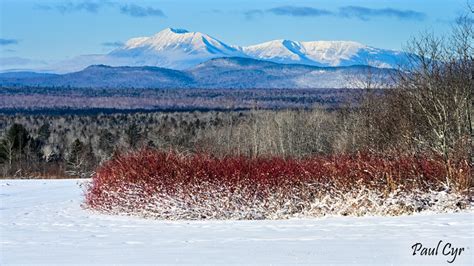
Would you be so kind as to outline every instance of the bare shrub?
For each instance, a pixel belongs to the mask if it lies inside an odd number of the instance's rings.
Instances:
[[[465,162],[454,163],[449,173],[455,186],[446,187],[444,181],[447,174],[443,160],[417,156],[381,157],[374,154],[367,154],[311,157],[306,159],[292,159],[233,156],[218,158],[204,154],[184,155],[171,152],[167,153],[150,150],[143,150],[130,154],[119,155],[99,168],[86,192],[86,207],[103,212],[151,217],[159,219],[277,219],[300,216],[347,215],[387,214],[391,215],[408,214],[425,210],[446,211],[458,210],[467,207],[466,181],[469,177],[469,165]]]

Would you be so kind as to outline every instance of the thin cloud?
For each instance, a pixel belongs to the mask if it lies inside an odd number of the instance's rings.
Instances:
[[[388,8],[376,9],[364,7],[356,6],[346,6],[339,9],[339,16],[344,17],[353,18],[357,18],[363,20],[369,20],[373,18],[380,17],[389,17],[396,18],[402,20],[424,20],[426,16],[424,13],[416,11],[410,10],[401,10],[392,8]]]
[[[129,4],[131,5],[125,5],[120,7],[120,13],[128,15],[134,17],[147,17],[151,16],[160,17],[165,17],[165,16],[164,12],[160,9],[151,7],[144,7],[133,4]]]
[[[253,19],[257,17],[260,17],[264,15],[264,11],[258,9],[254,9],[252,10],[248,10],[243,12],[244,15],[246,19]]]
[[[0,46],[13,45],[15,45],[19,43],[19,41],[15,39],[8,39],[0,38]]]
[[[121,47],[125,45],[123,44],[125,43],[116,41],[114,42],[104,42],[103,41],[102,46],[109,47]]]
[[[85,12],[93,14],[97,14],[101,9],[110,8],[117,8],[119,12],[125,15],[136,17],[147,17],[152,16],[161,17],[165,17],[164,12],[160,9],[152,7],[148,7],[142,6],[135,4],[125,4],[121,5],[114,1],[104,0],[83,0],[81,1],[64,1],[57,4],[39,4],[35,6],[35,9],[41,10],[54,11],[60,12],[61,14],[65,14],[77,12]]]
[[[264,10],[256,9],[244,11],[243,14],[247,19],[251,19],[262,16],[267,13],[280,16],[303,17],[315,17],[328,16],[344,18],[354,18],[366,21],[374,18],[381,17],[395,18],[402,20],[424,20],[427,14],[412,10],[403,10],[392,8],[385,8],[377,9],[358,6],[347,6],[341,7],[336,11],[304,6],[289,6],[280,6]]]
[[[286,6],[285,6],[279,6],[281,7],[272,8],[267,10],[267,12],[269,12],[275,15],[285,16],[306,17],[311,17],[324,16],[333,15],[333,12],[324,9],[320,9],[309,7]]]
[[[99,1],[86,0],[84,1],[77,1],[73,2],[71,1],[67,1],[56,4],[40,4],[35,6],[36,9],[43,10],[54,10],[59,12],[63,14],[83,11],[91,13],[97,13],[101,9],[105,7],[115,6],[115,3],[110,1],[105,0]]]

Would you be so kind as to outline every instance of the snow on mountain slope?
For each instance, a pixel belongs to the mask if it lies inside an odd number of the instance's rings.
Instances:
[[[220,57],[245,56],[239,50],[220,41],[206,34],[198,32],[189,32],[186,30],[168,28],[150,37],[142,37],[130,39],[126,42],[125,46],[117,49],[108,54],[109,57],[121,59],[126,58],[130,61],[127,65],[136,66],[150,65],[177,69],[185,69],[213,58]]]
[[[124,52],[139,48],[143,49],[152,50],[157,52],[166,51],[183,51],[189,54],[197,53],[210,54],[222,54],[228,56],[237,52],[237,50],[206,34],[198,32],[189,32],[183,29],[178,29],[168,28],[150,37],[142,37],[130,39],[125,45],[125,47],[117,49],[117,50],[111,54],[117,54],[119,51]]]
[[[263,60],[286,64],[303,64],[315,66],[341,66],[364,65],[387,68],[395,68],[406,60],[406,55],[400,52],[376,48],[350,41],[319,41],[301,42],[289,40],[276,40],[249,46],[241,46],[230,45],[201,32],[192,32],[182,29],[167,28],[149,37],[140,37],[129,39],[123,47],[119,47],[107,54],[86,55],[78,56],[70,60],[66,60],[47,70],[59,73],[66,73],[80,70],[90,65],[102,64],[112,66],[154,66],[179,70],[188,69],[214,58],[231,57],[239,57]]]
[[[241,48],[249,57],[281,63],[292,64],[305,64],[319,66],[340,66],[363,65],[369,65],[377,67],[392,68],[396,67],[398,62],[403,62],[405,56],[400,52],[375,48],[351,41],[323,41],[299,42],[288,40],[276,40]]]
[[[321,64],[332,66],[341,66],[341,61],[351,59],[355,55],[362,49],[371,49],[366,46],[356,42],[346,41],[314,41],[312,42],[302,42],[301,45],[303,48],[305,54],[312,60]],[[359,64],[355,62],[350,65]],[[342,64],[343,66],[348,65],[346,64]]]
[[[305,55],[300,43],[289,40],[276,40],[254,45],[241,48],[249,57],[256,58],[263,60],[269,60],[280,63],[312,63]]]

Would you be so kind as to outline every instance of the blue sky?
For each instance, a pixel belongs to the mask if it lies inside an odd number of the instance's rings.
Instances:
[[[193,31],[204,32],[229,44],[242,45],[254,44],[275,39],[288,39],[300,41],[321,40],[352,40],[380,48],[401,49],[403,45],[410,37],[422,31],[428,30],[442,34],[448,31],[452,20],[466,10],[466,0],[369,0],[351,1],[317,0],[276,1],[192,0],[130,1],[108,0],[99,1],[91,0],[0,0],[0,57],[17,57],[44,60],[59,60],[83,54],[105,53],[132,37],[151,35],[167,27],[183,28]]]

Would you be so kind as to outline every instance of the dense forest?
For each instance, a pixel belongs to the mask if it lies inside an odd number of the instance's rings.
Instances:
[[[206,152],[220,156],[236,154],[254,157],[265,155],[303,157],[308,155],[353,152],[360,150],[375,140],[369,139],[369,130],[383,132],[383,128],[365,128],[367,117],[354,112],[352,108],[341,109],[334,112],[323,109],[305,110],[284,110],[276,111],[260,110],[220,112],[166,112],[56,116],[48,115],[4,115],[0,117],[3,138],[1,152],[3,176],[39,176],[43,177],[68,175],[86,177],[99,164],[107,160],[117,152],[129,151],[144,147],[152,147],[164,150],[172,149],[179,152]],[[379,142],[380,147],[372,147],[381,151],[392,144]],[[385,126],[377,123],[379,127]]]
[[[192,111],[227,110],[258,109],[312,108],[316,106],[328,108],[334,108],[349,101],[356,102],[364,90],[360,89],[296,89],[292,88],[284,89],[236,89],[232,88],[222,89],[188,89],[178,88],[172,89],[106,88],[102,89],[94,88],[48,87],[8,87],[2,86],[0,90],[0,113],[8,114],[23,113],[52,113],[59,114],[63,113],[132,112],[139,110],[146,111]],[[383,89],[378,91],[383,94]]]

